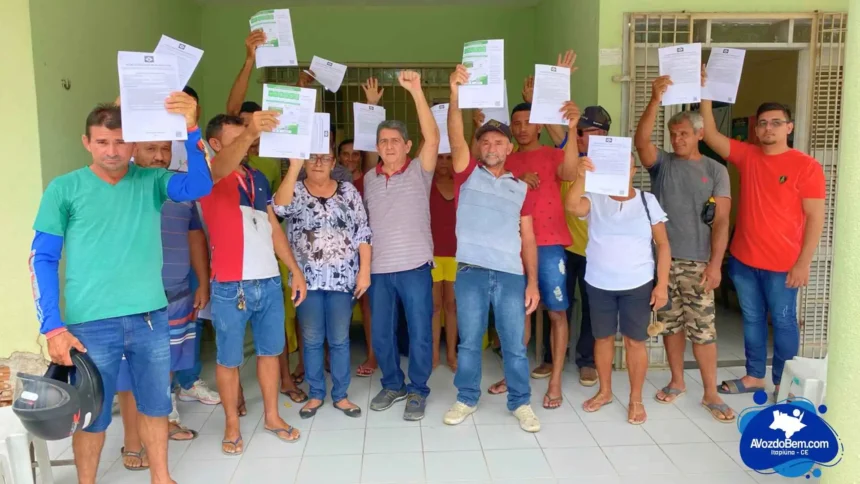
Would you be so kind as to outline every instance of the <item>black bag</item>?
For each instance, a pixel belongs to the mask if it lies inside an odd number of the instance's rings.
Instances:
[[[655,286],[656,286],[658,278],[657,277],[657,271],[658,261],[656,244],[652,238],[651,243],[652,255],[655,265],[655,269],[653,281]],[[646,200],[644,191],[640,190],[641,200],[645,209],[649,224],[649,230],[653,225],[653,221]],[[654,311],[665,311],[671,309],[671,298],[667,300],[666,305],[660,308],[654,308]]]

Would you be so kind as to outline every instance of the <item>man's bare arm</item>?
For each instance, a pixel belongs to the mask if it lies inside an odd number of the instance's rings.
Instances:
[[[466,142],[463,124],[462,113],[459,107],[459,86],[465,84],[468,80],[468,73],[466,69],[463,65],[458,65],[455,70],[449,77],[449,83],[451,91],[450,96],[447,124],[453,164],[454,173],[460,173],[466,170],[468,166],[470,158],[470,145]]]
[[[423,140],[423,145],[419,157],[422,167],[427,172],[434,172],[437,160],[440,140],[440,133],[434,117],[425,96],[422,88],[420,75],[414,71],[401,71],[398,78],[400,85],[410,93],[414,100],[418,117]]]
[[[662,100],[663,95],[672,83],[669,76],[661,76],[654,80],[652,84],[651,98],[639,121],[634,137],[634,144],[642,164],[646,169],[651,167],[657,162],[658,156],[658,148],[652,143],[651,138]]]
[[[261,30],[256,30],[251,32],[245,40],[246,52],[246,56],[243,65],[232,86],[228,97],[226,109],[227,114],[232,115],[238,115],[245,98],[251,74],[253,71],[255,59],[256,48],[266,42],[266,34]]]
[[[261,111],[253,113],[252,120],[240,136],[232,143],[222,148],[211,161],[211,168],[213,183],[217,183],[221,179],[227,176],[237,168],[247,154],[250,147],[263,131],[271,131],[277,127],[278,123],[278,113],[274,111]]]

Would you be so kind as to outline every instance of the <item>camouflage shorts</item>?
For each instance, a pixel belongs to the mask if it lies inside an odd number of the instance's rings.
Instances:
[[[715,301],[713,291],[705,292],[701,284],[702,276],[708,263],[676,259],[673,259],[670,271],[668,295],[671,302],[671,309],[658,313],[658,317],[665,325],[664,335],[677,334],[683,329],[688,339],[696,344],[708,344],[716,342],[715,315]]]

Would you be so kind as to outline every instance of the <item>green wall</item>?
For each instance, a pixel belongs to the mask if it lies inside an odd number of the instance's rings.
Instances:
[[[614,49],[621,48],[623,43],[624,14],[644,12],[737,12],[741,13],[754,12],[778,13],[783,12],[811,12],[815,11],[830,12],[847,11],[848,0],[783,0],[779,2],[773,1],[727,0],[709,0],[705,2],[692,3],[684,0],[600,0],[599,31],[599,49]],[[612,81],[613,76],[622,74],[622,65],[598,66],[597,73],[598,97],[600,104],[608,110],[613,118],[620,120],[622,84]],[[613,124],[613,134],[620,134],[622,129],[619,122]]]
[[[200,8],[191,0],[87,0],[85,9],[79,1],[30,0],[30,9],[38,109],[39,128],[41,143],[43,185],[60,175],[89,164],[90,160],[80,141],[88,112],[98,103],[113,101],[118,95],[117,50],[153,51],[162,33],[200,47],[201,37]],[[61,84],[61,79],[70,79],[72,89],[66,91]],[[202,85],[199,71],[191,80],[195,86]]]
[[[296,7],[290,9],[299,63],[309,63],[314,54],[340,63],[418,63],[441,62],[456,64],[461,60],[463,43],[470,40],[505,39],[506,77],[509,81],[509,99],[512,104],[519,100],[522,80],[532,72],[535,61],[534,8],[502,7],[495,8],[459,6],[419,7],[339,7]],[[248,18],[260,9],[252,6],[210,6],[202,12],[202,37],[205,54],[201,63],[205,86],[203,103],[206,119],[224,110],[229,90],[244,60],[244,39],[249,33]],[[246,98],[260,101],[262,88],[255,73]]]
[[[598,36],[600,8],[600,0],[581,0],[574,2],[567,0],[544,0],[536,7],[535,30],[535,63],[554,64],[558,54],[568,49],[574,49],[577,55],[576,65],[579,69],[571,77],[571,94],[574,101],[582,108],[597,102],[598,92],[597,80],[598,54],[599,50],[596,40]]]

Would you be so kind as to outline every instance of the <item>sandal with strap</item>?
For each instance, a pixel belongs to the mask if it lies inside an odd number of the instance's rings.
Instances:
[[[274,429],[264,428],[267,432],[274,434],[279,440],[289,443],[294,443],[298,441],[300,437],[300,434],[298,430],[291,426],[287,425],[287,428],[278,428]],[[295,432],[296,438],[291,439],[288,437],[293,435]],[[282,435],[287,435],[287,438],[282,437]]]
[[[563,396],[555,397],[551,397],[548,392],[545,395],[545,399],[543,404],[543,408],[550,410],[554,410],[560,408],[563,402]]]
[[[612,403],[613,401],[611,395],[608,400],[601,402],[597,402],[599,395],[599,393],[593,397],[585,401],[582,405],[583,410],[588,413],[593,413],[599,411],[603,407]],[[593,403],[599,403],[599,405],[595,408],[590,405],[589,406],[589,402]]]
[[[186,441],[190,441],[196,439],[199,435],[197,431],[189,429],[179,424],[168,425],[172,428],[169,429],[169,440],[181,442]],[[191,435],[191,438],[175,438],[178,434],[182,434],[186,433]]]
[[[149,465],[144,465],[143,461],[145,453],[145,449],[141,449],[141,451],[135,452],[129,451],[125,451],[124,446],[121,449],[121,456],[123,460],[123,465],[127,470],[134,471],[141,471],[149,469]],[[128,457],[136,459],[139,463],[137,467],[126,464],[124,459]]]
[[[508,392],[508,388],[505,379],[495,383],[488,388],[488,393],[492,395],[498,395],[503,394]]]
[[[293,390],[281,391],[280,393],[287,396],[295,403],[303,403],[308,401],[308,396],[305,392],[297,388]]]
[[[643,402],[629,402],[628,412],[637,406],[643,407],[642,408],[644,416],[640,419],[628,418],[628,422],[632,425],[640,425],[644,424],[647,419],[647,415],[645,412],[645,408]],[[635,414],[635,409],[634,412]]]
[[[746,387],[741,378],[728,380],[722,382],[716,391],[721,394],[735,394],[754,393],[760,390],[764,390],[764,387]]]
[[[721,423],[732,423],[737,419],[729,405],[723,403],[719,404],[713,403],[708,403],[701,401],[702,405],[711,415],[714,419]],[[721,414],[724,418],[719,417]],[[732,417],[729,417],[730,413]]]
[[[356,377],[371,377],[374,373],[376,369],[363,364],[359,365],[356,371]]]
[[[667,385],[660,390],[666,397],[665,399],[660,399],[656,393],[654,397],[655,401],[661,404],[671,404],[675,402],[678,398],[686,393],[686,389],[671,388]]]
[[[231,441],[226,439],[222,440],[222,448],[221,450],[224,455],[231,456],[235,456],[242,455],[244,451],[243,444],[243,440],[241,434],[235,441]],[[224,444],[233,446],[233,450],[229,451],[224,449]],[[241,445],[242,449],[239,449]]]

